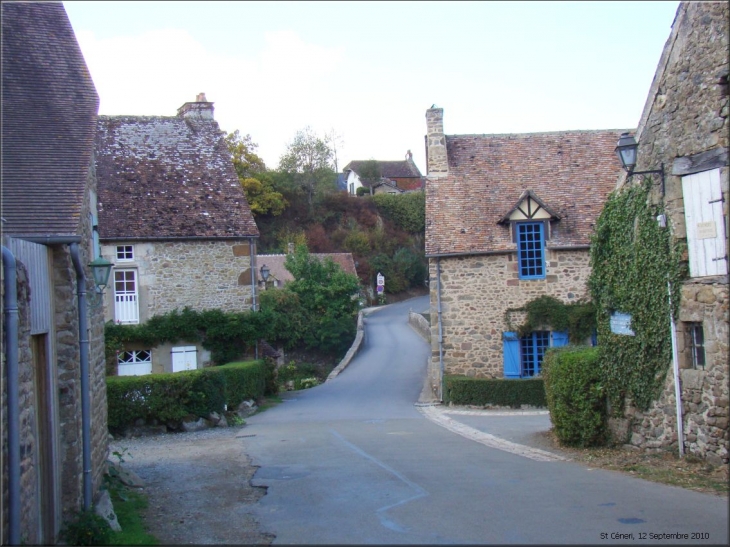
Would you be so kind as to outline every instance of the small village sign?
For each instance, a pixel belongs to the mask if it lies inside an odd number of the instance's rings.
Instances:
[[[631,324],[631,314],[615,311],[610,316],[610,331],[615,334],[635,336],[634,331],[630,328]]]

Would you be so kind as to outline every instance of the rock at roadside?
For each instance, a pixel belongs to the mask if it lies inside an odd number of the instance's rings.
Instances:
[[[108,522],[112,530],[118,532],[122,530],[115,514],[109,493],[107,490],[103,490],[94,508],[96,513]]]
[[[107,461],[107,472],[108,474],[117,478],[126,486],[137,488],[141,488],[145,487],[144,481],[134,472],[123,467],[118,463],[108,460]]]

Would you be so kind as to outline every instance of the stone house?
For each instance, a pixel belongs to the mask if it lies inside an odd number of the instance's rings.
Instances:
[[[103,316],[88,263],[99,256],[92,233],[97,201],[93,159],[93,146],[99,99],[63,5],[59,2],[28,3],[2,2],[2,213],[3,274],[2,294],[3,322],[1,415],[0,428],[2,437],[1,544],[55,544],[62,526],[80,509],[87,509],[98,502],[108,452],[107,409],[105,376]]]
[[[568,343],[566,333],[539,330],[519,339],[510,324],[520,325],[520,314],[509,311],[545,294],[570,304],[587,296],[586,280],[589,274],[589,247],[592,228],[609,193],[615,188],[620,169],[613,152],[621,130],[597,130],[495,135],[444,135],[443,108],[427,110],[426,255],[429,260],[431,305],[432,357],[429,370],[434,392],[441,396],[443,374],[452,374],[490,378],[525,378],[539,373],[544,349]]]
[[[267,254],[257,256],[257,264],[259,264],[258,279],[258,285],[261,290],[271,287],[280,288],[290,281],[294,279],[293,275],[285,268],[286,254]],[[320,260],[330,258],[341,267],[343,271],[357,276],[356,266],[353,257],[351,253],[312,253],[309,255]],[[265,268],[269,271],[268,278],[265,283],[261,275],[261,268]]]
[[[629,439],[630,444],[643,448],[676,447],[681,435],[684,449],[713,463],[728,462],[729,337],[728,308],[728,91],[729,8],[726,2],[684,2],[679,5],[672,28],[662,54],[634,137],[638,144],[636,171],[664,169],[665,187],[663,197],[658,185],[649,198],[664,206],[671,235],[676,245],[686,245],[689,276],[682,285],[678,319],[675,328],[682,422],[678,428],[674,368],[670,362],[663,391],[647,412],[640,412],[629,404],[625,419],[613,421],[614,432]],[[637,183],[639,177],[627,178],[625,172],[618,186]]]
[[[140,324],[157,315],[187,307],[199,311],[210,309],[237,312],[256,308],[255,249],[259,233],[214,114],[213,104],[201,92],[195,100],[180,107],[176,116],[99,116],[96,135],[96,170],[99,182],[99,233],[103,256],[115,265],[105,304],[105,319],[124,324]],[[198,342],[181,341],[156,347],[129,346],[117,356],[118,375],[133,375],[201,368],[211,358]]]
[[[420,171],[413,161],[412,154],[409,149],[404,160],[398,161],[377,161],[382,179],[373,185],[373,193],[399,193],[422,189],[424,181]],[[367,182],[363,182],[360,177],[362,167],[366,164],[366,160],[355,160],[348,163],[343,169],[346,189],[350,195],[357,195],[357,188],[364,187],[370,188]]]

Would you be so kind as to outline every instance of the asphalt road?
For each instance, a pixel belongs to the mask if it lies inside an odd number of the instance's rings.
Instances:
[[[422,387],[430,348],[407,323],[408,308],[421,311],[428,308],[427,296],[378,309],[366,318],[364,347],[348,367],[332,381],[312,389],[286,394],[285,403],[247,420],[245,449],[258,469],[252,484],[269,488],[257,505],[254,514],[266,531],[275,534],[277,544],[511,544],[728,544],[728,500],[563,461],[540,461],[467,439],[429,420],[414,406]],[[505,416],[499,418],[499,428],[508,428]]]

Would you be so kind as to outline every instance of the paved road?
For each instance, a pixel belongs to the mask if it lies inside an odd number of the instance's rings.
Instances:
[[[431,407],[431,420],[415,407],[423,382],[430,349],[407,323],[408,307],[420,312],[429,306],[425,297],[381,308],[366,319],[365,347],[335,380],[309,390],[288,394],[283,404],[247,420],[245,450],[259,467],[253,484],[269,488],[256,507],[256,517],[279,544],[397,544],[485,543],[592,544],[728,544],[728,500],[549,458],[537,458],[508,449],[520,446],[520,435],[504,446],[458,434],[432,421],[449,416]],[[689,534],[686,540],[653,537],[652,534]],[[484,419],[501,419],[499,427],[505,429],[504,416]]]

